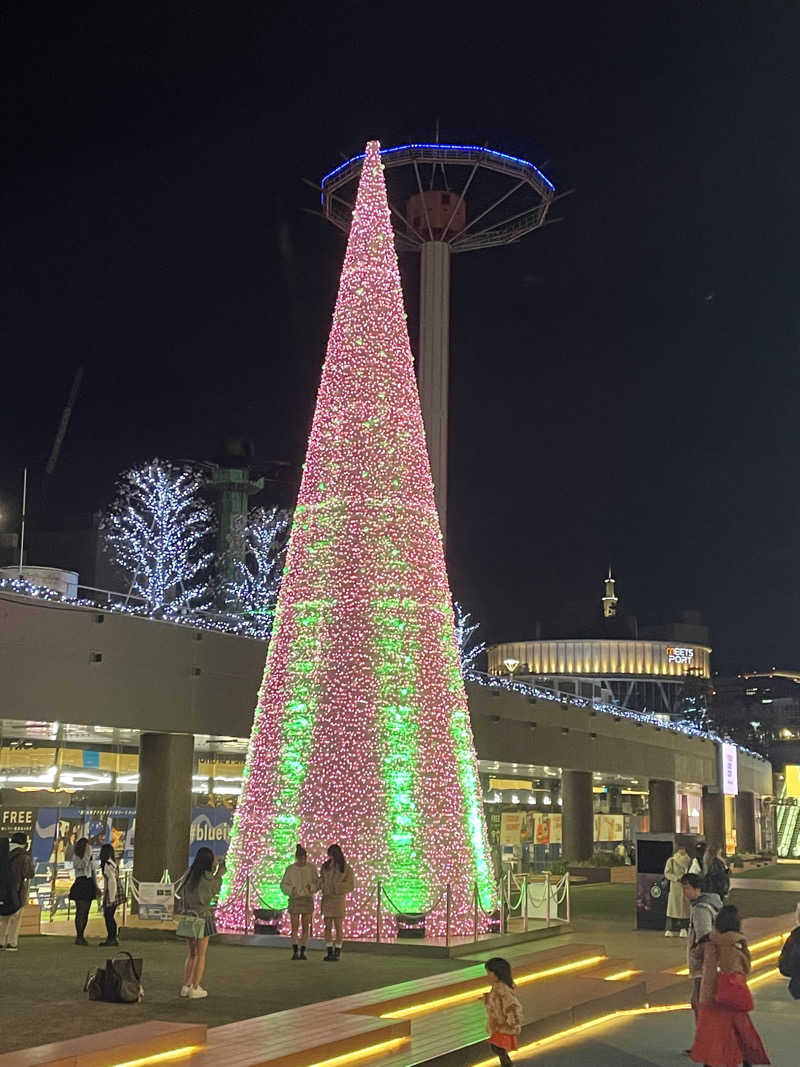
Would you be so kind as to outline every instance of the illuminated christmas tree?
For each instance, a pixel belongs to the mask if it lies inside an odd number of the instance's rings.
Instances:
[[[319,863],[329,842],[340,842],[356,874],[356,889],[349,899],[347,929],[351,937],[375,935],[375,886],[380,880],[393,907],[404,912],[430,912],[426,927],[430,935],[444,932],[446,884],[452,886],[452,932],[472,932],[475,886],[482,910],[495,906],[495,892],[476,760],[454,629],[454,618],[434,497],[378,142],[369,142],[366,151],[266,665],[229,852],[229,863],[217,914],[221,928],[243,930],[248,879],[251,905],[282,908],[287,904],[278,884],[299,840]]]

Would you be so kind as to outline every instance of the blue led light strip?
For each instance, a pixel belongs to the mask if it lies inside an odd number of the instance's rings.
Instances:
[[[543,173],[531,162],[515,156],[481,146],[432,143],[411,143],[391,148],[381,149],[381,156],[413,149],[435,149],[456,150],[466,152],[478,152],[488,156],[522,165],[531,170],[554,192],[556,188]],[[321,182],[322,186],[338,173],[352,164],[362,161],[365,157],[363,152],[342,163],[324,177]]]

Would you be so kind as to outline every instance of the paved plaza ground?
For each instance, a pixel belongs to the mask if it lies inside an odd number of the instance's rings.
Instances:
[[[672,1014],[648,1016],[606,1025],[593,1036],[566,1041],[557,1049],[545,1049],[527,1056],[514,1058],[516,1064],[528,1064],[532,1067],[682,1067],[690,1067],[692,1062],[682,1051],[690,1046],[693,1038],[693,1017],[690,1011]],[[754,992],[755,1009],[752,1018],[763,1040],[774,1067],[794,1067],[800,1060],[798,1053],[798,1036],[800,1032],[800,1003],[788,996],[786,979],[778,978],[760,985]]]
[[[206,986],[211,994],[207,1000],[189,1002],[178,997],[185,945],[168,931],[123,930],[122,947],[144,957],[145,1002],[140,1006],[91,1003],[81,989],[88,968],[102,964],[109,952],[98,947],[103,925],[93,918],[89,930],[92,949],[75,947],[64,923],[52,924],[60,933],[21,938],[18,954],[0,953],[0,1002],[2,1006],[0,1053],[151,1019],[183,1021],[190,1017],[214,1026],[385,986],[390,984],[461,969],[474,961],[344,952],[340,964],[323,964],[321,951],[313,952],[308,963],[292,963],[286,950],[210,944]],[[674,954],[676,964],[684,962],[685,941],[666,941],[659,933],[634,931],[634,887],[630,885],[581,886],[573,892],[573,916],[577,932],[540,943],[543,948],[590,940],[603,944],[610,955],[633,959],[644,969],[662,967],[664,951]],[[543,1050],[531,1062],[625,1067],[629,1064],[676,1064],[689,1061],[669,1057],[676,1043],[685,1048],[690,1021],[680,1017],[636,1020],[606,1029],[602,1034],[575,1044],[575,1059],[554,1058],[563,1054]],[[769,983],[758,995],[758,1011],[767,1014],[763,1030],[775,1049],[781,1049],[783,1017],[796,1021],[800,1007],[783,995],[785,983],[774,991]],[[733,891],[732,898],[745,915],[773,916],[793,913],[800,892],[764,892],[754,888]],[[523,946],[503,951],[510,959],[529,950]],[[797,1056],[781,1060],[776,1053],[773,1063],[796,1064]],[[662,1058],[643,1058],[652,1045]]]

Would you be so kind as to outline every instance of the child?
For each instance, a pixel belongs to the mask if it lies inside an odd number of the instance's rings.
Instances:
[[[489,1041],[491,1048],[498,1056],[501,1067],[508,1067],[512,1063],[508,1050],[517,1050],[522,1021],[522,1007],[514,992],[514,984],[509,963],[503,958],[496,957],[491,959],[484,965],[493,987],[484,997],[487,1014],[487,1030],[490,1034]]]
[[[796,926],[783,946],[778,965],[780,973],[784,976],[790,978],[789,991],[793,998],[800,1000],[800,902],[796,908]]]
[[[742,1064],[762,1065],[770,1063],[759,1036],[752,1023],[747,1010],[739,1006],[731,1006],[719,1000],[720,993],[725,993],[722,980],[732,975],[740,976],[735,984],[740,987],[744,998],[748,998],[745,979],[751,968],[749,949],[740,931],[739,911],[733,906],[723,906],[716,917],[710,938],[703,944],[703,971],[701,981],[696,1036],[690,1055],[694,1061],[710,1067],[738,1067]]]

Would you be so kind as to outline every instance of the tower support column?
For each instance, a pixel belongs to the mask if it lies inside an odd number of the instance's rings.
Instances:
[[[756,849],[755,816],[754,793],[747,791],[742,791],[736,798],[736,830],[737,852],[755,853]]]
[[[420,337],[418,360],[418,383],[436,504],[443,538],[446,540],[447,516],[448,414],[449,396],[449,314],[450,292],[450,246],[444,241],[427,241],[422,245],[421,254]]]
[[[650,831],[654,833],[674,833],[676,829],[676,813],[675,782],[668,780],[649,779],[649,792]]]
[[[565,860],[588,860],[593,852],[594,823],[593,806],[592,776],[591,772],[564,769],[562,776],[562,855]]]
[[[704,786],[702,800],[702,805],[705,843],[723,850],[725,844],[725,808],[723,795],[719,793],[711,793]]]
[[[139,881],[158,882],[166,868],[175,882],[187,867],[191,819],[194,736],[189,734],[141,733],[140,740],[135,839],[134,876]]]

